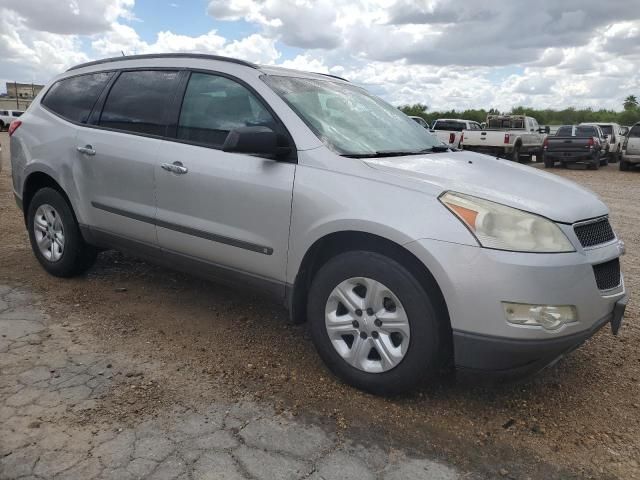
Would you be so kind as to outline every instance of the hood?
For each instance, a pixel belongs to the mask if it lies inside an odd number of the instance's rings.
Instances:
[[[530,167],[482,154],[465,151],[410,156],[366,159],[368,165],[385,173],[415,180],[430,185],[436,195],[449,190],[479,197],[547,217],[557,222],[570,223],[608,214],[608,208],[593,192],[559,176]]]

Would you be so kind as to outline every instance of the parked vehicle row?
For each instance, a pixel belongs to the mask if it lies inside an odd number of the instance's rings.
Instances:
[[[25,112],[18,110],[0,110],[0,131],[7,130],[12,122],[21,116]]]

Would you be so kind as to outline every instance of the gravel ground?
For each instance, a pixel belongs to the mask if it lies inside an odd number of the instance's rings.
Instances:
[[[516,384],[494,385],[466,378],[448,379],[400,398],[386,399],[365,394],[341,384],[328,373],[314,351],[304,326],[289,325],[284,308],[246,293],[202,281],[111,252],[101,254],[96,265],[85,277],[61,281],[45,274],[32,255],[20,215],[13,202],[8,171],[5,133],[0,136],[4,148],[4,168],[0,176],[0,284],[26,289],[38,295],[47,314],[55,319],[82,318],[82,327],[75,332],[79,342],[91,344],[95,352],[129,359],[155,379],[157,387],[139,394],[138,400],[130,404],[131,391],[112,388],[96,407],[78,415],[79,421],[129,425],[133,429],[145,416],[162,415],[177,405],[199,409],[224,395],[230,401],[244,400],[266,405],[291,418],[320,418],[344,438],[353,438],[424,457],[441,459],[461,470],[488,477],[545,479],[554,478],[640,478],[640,335],[638,297],[640,234],[640,172],[618,172],[616,164],[596,171],[556,169],[552,172],[572,179],[596,191],[611,208],[611,220],[619,236],[626,242],[628,254],[622,260],[627,287],[631,294],[625,322],[617,338],[605,328],[582,347],[536,377]]]

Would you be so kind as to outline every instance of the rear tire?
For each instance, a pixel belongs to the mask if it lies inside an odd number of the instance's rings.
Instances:
[[[66,199],[59,191],[48,187],[37,191],[29,204],[27,215],[27,228],[33,252],[44,269],[52,275],[59,277],[71,277],[83,272],[94,264],[97,254],[97,249],[87,244],[83,238],[72,210]]]
[[[628,171],[630,167],[630,166],[629,162],[622,160],[620,160],[619,165],[619,170],[622,171]]]
[[[555,163],[553,159],[549,158],[545,155],[542,156],[545,168],[553,168]]]
[[[517,163],[520,163],[521,156],[520,155],[520,145],[518,144],[516,145],[515,145],[513,150],[511,160]]]
[[[445,318],[438,310],[432,297],[406,268],[394,260],[377,253],[365,251],[352,251],[337,255],[321,267],[314,277],[309,291],[308,316],[313,341],[320,356],[334,374],[352,386],[379,395],[397,394],[415,388],[418,384],[435,375],[442,365],[446,329]],[[401,333],[392,331],[399,322],[400,317],[404,321]],[[344,323],[344,329],[334,330],[338,322]],[[386,309],[388,299],[393,310]],[[340,299],[348,299],[349,306]],[[368,300],[369,295],[379,300]]]

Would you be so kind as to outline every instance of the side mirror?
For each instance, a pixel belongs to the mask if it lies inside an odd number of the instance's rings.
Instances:
[[[623,136],[626,136],[628,134],[629,130],[627,127],[622,127],[620,130],[619,134]]]
[[[604,134],[603,137],[605,140],[608,139],[608,134]]]
[[[269,157],[276,158],[284,156],[290,153],[291,149],[286,138],[282,135],[275,132],[270,128],[265,126],[249,126],[236,128],[230,131],[222,147],[222,151],[233,153],[240,153],[262,155]]]

